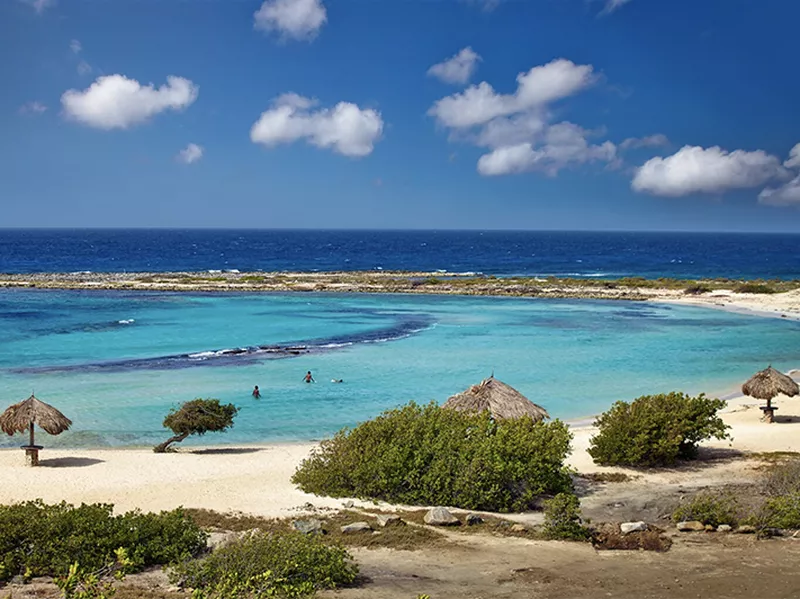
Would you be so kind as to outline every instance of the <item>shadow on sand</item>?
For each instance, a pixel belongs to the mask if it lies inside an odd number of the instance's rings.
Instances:
[[[227,447],[223,448],[210,448],[193,450],[189,453],[201,455],[234,455],[256,453],[264,450],[261,448],[244,448]]]
[[[39,461],[39,467],[68,468],[85,467],[94,465],[105,462],[104,460],[92,458],[78,457],[65,457],[61,458],[55,458],[43,459]]]

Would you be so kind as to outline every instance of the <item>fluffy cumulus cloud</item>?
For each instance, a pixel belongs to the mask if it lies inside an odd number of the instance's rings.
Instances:
[[[160,113],[170,110],[178,111],[186,108],[197,99],[199,88],[191,80],[175,76],[168,76],[166,84],[156,88],[153,84],[142,85],[137,81],[118,74],[100,77],[88,88],[82,91],[73,89],[66,91],[60,99],[66,117],[92,127],[109,130],[117,128],[124,129],[140,124]]]
[[[440,63],[431,66],[427,72],[428,76],[433,76],[446,83],[457,84],[464,84],[469,80],[474,72],[481,57],[469,47],[465,47],[455,55]]]
[[[201,159],[204,151],[201,146],[193,143],[189,143],[186,148],[180,151],[176,157],[177,160],[185,164],[191,164]]]
[[[758,201],[763,204],[778,206],[788,206],[793,205],[800,206],[800,175],[798,175],[783,185],[776,188],[768,187],[761,192],[758,197]],[[790,152],[789,157],[783,164],[787,169],[800,169],[800,143],[792,148]]]
[[[800,143],[799,143],[793,147],[790,152],[789,157],[784,163],[785,168],[800,168]]]
[[[450,130],[452,139],[467,141],[490,151],[480,158],[477,165],[478,172],[486,176],[508,175],[534,171],[554,176],[563,168],[594,162],[603,162],[613,166],[618,160],[616,146],[609,141],[595,144],[588,140],[597,134],[570,122],[552,123],[550,105],[557,101],[585,90],[597,81],[592,65],[579,65],[562,58],[518,74],[516,91],[511,94],[498,94],[488,82],[470,86],[462,92],[440,99],[429,109],[428,114],[434,117],[439,125]]]
[[[316,147],[330,149],[345,156],[358,157],[369,155],[382,134],[383,122],[380,113],[372,109],[362,109],[354,103],[340,102],[332,108],[321,108],[315,109],[316,101],[294,94],[284,94],[275,100],[271,108],[264,112],[251,128],[250,135],[252,141],[270,147],[303,139]]]
[[[46,111],[47,109],[46,105],[38,101],[31,101],[24,104],[18,109],[21,114],[40,114]]]
[[[608,141],[593,146],[586,140],[591,133],[572,123],[564,122],[547,127],[541,143],[535,146],[530,141],[509,146],[500,146],[478,160],[478,172],[487,176],[505,175],[538,170],[554,177],[561,168],[596,161],[612,163],[616,160],[616,146]]]
[[[725,151],[719,147],[704,148],[695,146],[685,146],[676,153],[665,158],[657,157],[649,160],[637,170],[632,182],[632,187],[635,191],[646,192],[656,195],[676,197],[697,193],[719,193],[734,189],[750,188],[759,186],[774,178],[785,176],[786,172],[779,159],[760,150],[752,151],[737,150],[732,152]]]
[[[512,94],[499,94],[486,82],[471,86],[462,92],[440,99],[429,109],[428,114],[436,118],[441,125],[453,128],[467,128],[484,124],[496,118],[526,111],[542,107],[549,103],[572,95],[591,85],[595,81],[592,65],[577,65],[567,59],[557,59],[545,65],[535,67],[517,76],[517,90]]]
[[[258,10],[254,14],[254,27],[258,30],[268,32],[275,32],[285,38],[301,40],[309,40],[314,38],[327,20],[327,12],[321,0],[265,0]]]

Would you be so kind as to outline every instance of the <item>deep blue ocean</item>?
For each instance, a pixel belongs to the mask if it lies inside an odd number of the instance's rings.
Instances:
[[[572,276],[617,278],[627,276],[690,278],[720,277],[800,279],[800,234],[676,233],[473,231],[163,230],[34,230],[0,229],[0,272],[13,273],[39,272],[190,271],[220,270],[309,271],[402,270],[464,272],[478,272],[490,275]]]

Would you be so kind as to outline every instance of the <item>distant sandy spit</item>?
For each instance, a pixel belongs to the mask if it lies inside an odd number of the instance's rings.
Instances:
[[[320,497],[301,492],[290,481],[297,466],[314,450],[314,443],[235,447],[182,448],[175,453],[155,454],[149,449],[45,449],[40,453],[41,466],[33,469],[24,465],[23,452],[18,449],[0,449],[0,504],[40,498],[48,502],[66,501],[71,503],[92,502],[113,503],[120,512],[137,508],[147,511],[169,510],[179,506],[241,512],[268,517],[282,517],[297,514],[308,501],[317,507],[340,508],[344,500]],[[712,441],[704,446],[746,452],[800,451],[800,399],[777,398],[773,403],[779,408],[779,422],[768,424],[761,422],[760,402],[742,397],[731,400],[721,415],[731,427],[732,441]],[[658,470],[641,472],[640,483],[679,484],[698,487],[734,482],[752,470],[752,463],[737,458],[699,469]],[[590,426],[573,427],[573,451],[567,462],[581,473],[617,471],[621,469],[595,466],[586,450],[596,430]],[[356,505],[369,506],[369,502],[355,501]]]

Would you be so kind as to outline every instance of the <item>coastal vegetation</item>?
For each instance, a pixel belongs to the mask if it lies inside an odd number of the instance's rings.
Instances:
[[[608,466],[623,466],[648,467],[673,465],[679,459],[692,459],[696,457],[698,443],[709,438],[723,439],[728,438],[728,427],[717,413],[726,405],[723,400],[707,398],[704,393],[694,397],[678,392],[671,393],[639,397],[630,403],[622,401],[615,402],[610,409],[599,416],[594,424],[600,431],[590,440],[589,454],[597,464]]]
[[[564,461],[570,449],[571,434],[565,424],[558,420],[548,423],[536,422],[528,416],[495,422],[487,412],[475,414],[443,409],[433,403],[423,406],[412,403],[351,428],[340,431],[333,438],[323,441],[310,457],[302,462],[291,480],[306,492],[337,497],[355,497],[414,505],[445,505],[469,509],[503,512],[528,510],[536,506],[541,495],[571,491],[572,484]]]
[[[126,567],[129,571],[139,571],[148,566],[168,564],[190,558],[206,547],[206,535],[197,524],[180,509],[158,513],[141,513],[136,511],[118,515],[113,515],[113,506],[108,504],[83,504],[77,507],[64,503],[49,505],[37,500],[0,507],[0,583],[19,575],[28,578],[40,576],[66,576],[73,566],[89,572],[100,571],[117,562],[120,548],[125,551]]]
[[[164,419],[163,426],[170,429],[174,434],[170,439],[154,447],[154,453],[165,453],[172,443],[180,442],[192,435],[203,435],[208,432],[221,432],[233,426],[233,420],[239,409],[232,404],[220,404],[219,399],[203,399],[200,398],[183,403],[178,409],[173,409]]]
[[[686,521],[698,521],[705,525],[716,527],[723,525],[735,526],[739,520],[740,507],[734,495],[730,493],[725,493],[706,491],[697,494],[690,500],[679,505],[672,515],[672,520],[676,523]]]
[[[254,530],[201,559],[186,561],[175,566],[171,573],[172,580],[195,590],[192,597],[196,599],[262,599],[275,597],[290,599],[312,596],[318,590],[335,588],[354,583],[358,574],[358,568],[347,551],[338,544],[325,541],[319,535],[307,535],[294,531],[275,531],[268,533]]]

